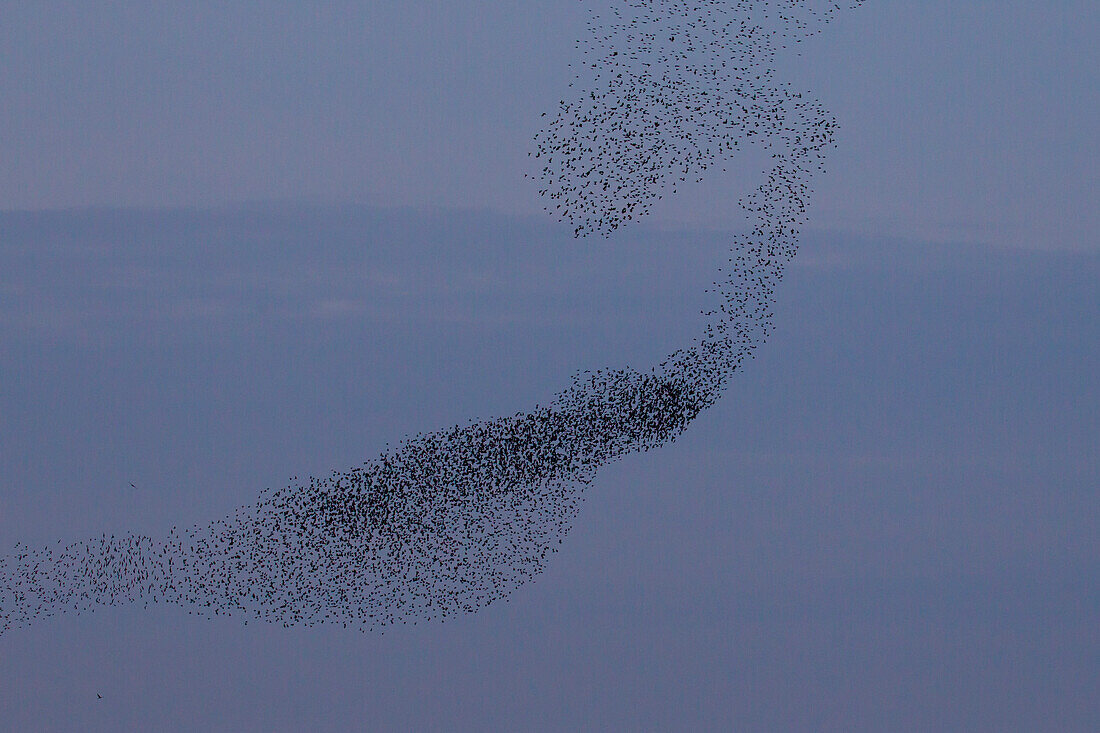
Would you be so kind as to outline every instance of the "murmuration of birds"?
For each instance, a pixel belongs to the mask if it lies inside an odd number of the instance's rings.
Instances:
[[[774,61],[823,28],[841,9],[840,4],[807,0],[722,2],[718,0],[612,0],[610,9],[590,16],[587,39],[579,43],[575,79],[534,139],[531,171],[548,210],[573,229],[574,236],[606,235],[648,214],[655,203],[716,165],[725,165],[748,143],[771,153],[761,184],[740,201],[752,228],[732,240],[729,260],[719,269],[703,333],[647,371],[623,368],[578,372],[569,386],[527,412],[410,436],[363,466],[260,493],[258,500],[208,524],[172,529],[165,536],[113,535],[42,548],[19,545],[0,561],[0,633],[61,613],[125,604],[179,604],[191,613],[291,625],[339,624],[364,631],[470,613],[507,596],[540,573],[577,516],[585,489],[608,462],[674,441],[699,414],[716,402],[732,376],[770,336],[775,289],[797,248],[800,229],[806,224],[811,184],[835,138],[838,123],[818,102],[778,81]]]

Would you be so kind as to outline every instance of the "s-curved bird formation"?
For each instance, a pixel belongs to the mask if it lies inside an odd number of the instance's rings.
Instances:
[[[772,154],[761,185],[740,203],[753,220],[752,229],[732,242],[730,260],[719,270],[705,332],[650,370],[606,369],[578,373],[569,386],[527,412],[413,436],[361,467],[262,494],[257,501],[209,524],[173,529],[164,537],[110,536],[37,550],[21,546],[0,561],[0,633],[63,612],[133,602],[178,604],[199,615],[230,615],[288,625],[338,623],[364,630],[470,612],[506,596],[540,571],[576,516],[583,491],[602,465],[631,453],[653,449],[675,439],[699,413],[717,401],[731,376],[769,335],[775,287],[796,250],[811,191],[810,184],[835,136],[836,122],[819,103],[778,82],[772,60],[821,28],[840,8],[836,3],[799,0],[724,2],[717,0],[617,0],[609,17],[592,19],[578,79],[536,139],[532,159],[547,209],[572,226],[576,235],[606,234],[645,215],[655,201],[732,156],[745,142],[757,142]]]

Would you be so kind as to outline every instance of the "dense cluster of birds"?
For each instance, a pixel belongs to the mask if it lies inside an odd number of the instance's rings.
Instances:
[[[574,98],[560,100],[558,113],[535,139],[536,178],[550,211],[573,227],[574,235],[609,234],[624,223],[646,216],[654,202],[676,192],[678,183],[702,181],[702,174],[713,165],[728,162],[744,142],[770,141],[770,134],[784,126],[789,100],[778,98],[772,63],[783,49],[818,31],[840,7],[831,2],[728,2],[721,0],[621,0],[610,8],[610,17],[589,20],[590,41],[581,48],[584,57],[570,86],[585,89]]]
[[[202,616],[230,615],[288,625],[337,623],[365,630],[471,612],[503,597],[541,571],[575,518],[584,490],[602,465],[633,452],[650,450],[675,439],[702,410],[715,403],[731,375],[770,334],[775,287],[795,252],[800,228],[805,222],[811,181],[833,141],[837,123],[818,103],[775,81],[773,61],[781,50],[820,30],[840,6],[811,0],[616,0],[609,17],[591,21],[582,94],[561,102],[558,112],[534,140],[541,193],[578,236],[609,232],[644,215],[657,198],[734,154],[742,141],[756,141],[772,154],[762,184],[740,202],[752,221],[751,230],[736,239],[712,291],[717,297],[703,334],[650,370],[606,369],[576,374],[571,385],[528,412],[410,437],[362,467],[262,493],[256,502],[210,524],[172,529],[165,537],[113,536],[37,549],[20,546],[0,561],[0,632],[61,612],[134,602],[178,604]]]

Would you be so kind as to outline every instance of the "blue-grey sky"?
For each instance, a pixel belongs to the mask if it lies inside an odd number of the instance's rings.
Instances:
[[[0,208],[31,209],[92,205],[177,205],[279,199],[490,208],[505,213],[528,213],[541,205],[522,176],[539,115],[561,96],[588,8],[603,8],[607,1],[540,3],[494,0],[261,3],[4,2],[0,48]],[[968,2],[877,0],[842,15],[785,70],[796,87],[815,91],[843,123],[844,143],[830,160],[830,178],[819,186],[817,223],[850,231],[1035,247],[1096,248],[1100,213],[1096,198],[1100,151],[1097,134],[1100,15],[1090,0]],[[729,226],[740,213],[730,204],[757,172],[747,161],[745,172],[720,176],[663,204],[654,217],[663,222]]]
[[[193,618],[180,608],[112,609],[59,618],[0,636],[0,708],[17,727],[56,729],[573,729],[1091,731],[1100,721],[1095,682],[1100,674],[1100,516],[1095,495],[1100,478],[1100,325],[1099,256],[818,234],[808,236],[778,295],[775,335],[724,396],[673,445],[608,466],[597,476],[574,528],[544,574],[504,602],[452,622],[401,627],[376,635],[328,628],[289,629]],[[128,530],[161,533],[171,524],[204,521],[296,476],[355,466],[404,434],[526,409],[562,387],[576,368],[651,364],[697,328],[712,264],[728,244],[728,234],[640,228],[609,241],[573,240],[550,221],[453,212],[281,207],[213,211],[0,214],[0,372],[0,544],[38,544]]]
[[[1100,249],[1095,238],[1097,9],[1086,3],[872,1],[832,23],[788,69],[841,119],[839,142],[811,205],[814,224],[778,293],[775,334],[719,401],[674,444],[608,466],[589,490],[574,529],[538,580],[478,614],[371,635],[329,628],[290,629],[190,618],[182,608],[121,608],[63,617],[0,636],[0,729],[304,730],[826,730],[1093,731],[1100,728],[1100,508]],[[261,488],[356,465],[409,433],[527,409],[558,391],[579,368],[648,366],[698,333],[707,288],[741,219],[734,204],[757,170],[712,177],[614,238],[574,240],[548,217],[522,175],[539,116],[560,98],[587,3],[266,3],[259,9],[210,3],[4,3],[0,44],[0,548],[203,521],[253,500]]]

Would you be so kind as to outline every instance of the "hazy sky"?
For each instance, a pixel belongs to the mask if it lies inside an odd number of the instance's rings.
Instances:
[[[814,90],[842,122],[828,174],[817,179],[809,232],[777,295],[774,338],[675,444],[612,464],[597,474],[572,532],[537,580],[476,615],[373,634],[192,618],[182,608],[118,608],[59,618],[0,636],[0,725],[27,730],[550,730],[1095,731],[1100,729],[1100,381],[1100,246],[1096,240],[1098,11],[1093,3],[874,1],[838,17],[789,69],[796,85]],[[354,3],[1,3],[0,8],[0,549],[204,521],[253,501],[262,488],[361,464],[407,434],[529,409],[563,387],[578,369],[650,365],[700,331],[706,289],[741,219],[734,202],[756,178],[759,159],[684,192],[643,225],[604,239],[573,240],[547,216],[523,176],[528,142],[562,93],[587,2],[374,2]]]
[[[503,602],[456,620],[362,634],[337,628],[294,629],[190,617],[183,608],[120,608],[58,618],[0,636],[0,710],[19,729],[298,730],[576,730],[1094,731],[1099,723],[1100,511],[1100,382],[1100,256],[817,234],[807,237],[778,295],[775,335],[717,404],[672,445],[610,465],[598,474],[572,532],[543,575]],[[261,488],[357,465],[405,434],[523,410],[555,393],[578,368],[651,364],[700,327],[703,291],[730,235],[642,228],[593,246],[545,222],[471,214],[279,207],[215,212],[0,215],[0,545],[40,544],[126,531],[160,534],[173,524],[205,521],[254,500]]]
[[[562,95],[576,38],[584,32],[585,10],[607,2],[533,2],[510,0],[216,3],[215,2],[3,2],[0,48],[0,208],[33,209],[91,205],[156,205],[209,204],[270,198],[485,207],[507,213],[529,213],[540,205],[522,174],[539,115]],[[872,0],[856,12],[844,13],[786,69],[796,87],[816,91],[843,122],[844,136],[818,197],[817,224],[860,232],[1058,248],[1096,248],[1100,94],[1094,72],[1100,65],[1100,14],[1091,0],[1027,1]],[[745,173],[719,177],[668,202],[654,214],[657,221],[730,225],[733,201],[758,169],[746,160]]]

